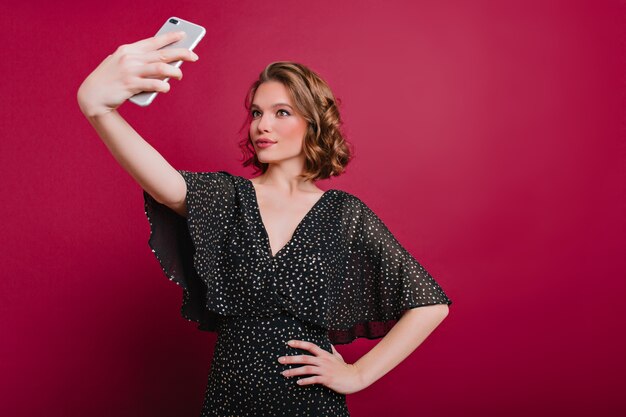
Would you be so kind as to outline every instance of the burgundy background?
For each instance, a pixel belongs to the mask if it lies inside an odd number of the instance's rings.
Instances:
[[[166,279],[147,244],[149,233],[140,187],[114,160],[77,107],[76,92],[83,79],[119,45],[152,36],[167,17],[174,15],[205,25],[208,33],[196,50],[201,60],[181,66],[185,76],[146,109],[127,102],[118,110],[175,168],[203,171],[224,170],[251,177],[239,164],[239,129],[244,119],[243,98],[251,82],[273,60],[295,60],[310,66],[327,80],[341,101],[347,135],[358,151],[345,176],[320,183],[323,188],[341,188],[363,198],[442,285],[454,303],[447,319],[413,354],[375,384],[347,398],[352,416],[616,416],[625,413],[625,332],[626,157],[624,1],[323,1],[314,2],[205,1],[5,2],[0,18],[4,32],[1,112],[2,236],[0,294],[0,399],[4,416],[198,416],[216,335],[201,332],[180,316],[181,290]],[[338,350],[352,363],[379,341],[361,339]]]

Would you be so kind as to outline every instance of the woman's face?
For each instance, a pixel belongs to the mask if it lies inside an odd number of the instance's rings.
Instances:
[[[258,160],[263,163],[273,163],[296,157],[301,158],[303,143],[307,128],[308,122],[295,112],[287,90],[282,83],[275,81],[268,81],[261,84],[256,90],[251,107],[251,114],[250,135]],[[264,147],[255,141],[261,138],[265,138],[275,142],[270,146]]]

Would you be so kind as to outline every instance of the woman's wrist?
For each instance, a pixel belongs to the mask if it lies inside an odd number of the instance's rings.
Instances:
[[[95,106],[84,103],[79,102],[79,107],[84,116],[88,118],[95,118],[111,113],[112,109]]]
[[[77,93],[77,101],[80,109],[83,114],[88,118],[92,117],[96,117],[110,112],[112,109],[102,106],[98,104],[91,103],[89,97],[85,96],[86,93],[81,86]]]
[[[369,381],[365,372],[356,362],[352,364],[353,368],[356,369],[356,373],[358,381],[359,386],[360,386],[359,390],[363,390],[373,383]]]

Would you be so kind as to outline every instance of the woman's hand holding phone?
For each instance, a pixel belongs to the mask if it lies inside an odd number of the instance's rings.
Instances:
[[[100,64],[83,82],[77,91],[77,98],[81,111],[88,117],[103,115],[116,109],[129,98],[138,93],[145,91],[169,92],[170,84],[163,79],[168,78],[182,79],[182,71],[178,68],[167,63],[180,60],[195,62],[199,57],[193,52],[186,48],[178,48],[160,49],[167,45],[184,38],[185,33],[170,32],[131,43],[119,46],[115,52],[103,60]]]

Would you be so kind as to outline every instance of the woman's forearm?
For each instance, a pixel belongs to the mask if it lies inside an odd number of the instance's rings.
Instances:
[[[445,318],[448,313],[448,306],[444,304],[423,306],[407,310],[404,314],[377,345],[353,364],[359,371],[365,388],[383,376],[405,359],[411,353],[416,349]]]
[[[129,173],[140,186],[159,202],[164,203],[176,202],[184,199],[184,183],[179,173],[164,159],[162,155],[137,133],[115,109],[114,110],[105,114],[95,116],[85,115],[88,121],[96,131],[105,145],[118,163]]]

